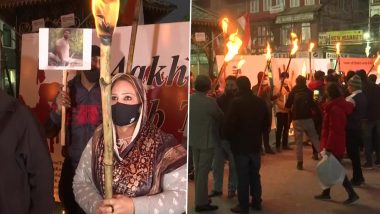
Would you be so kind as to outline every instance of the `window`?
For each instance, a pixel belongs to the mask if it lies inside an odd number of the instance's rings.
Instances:
[[[271,0],[264,0],[263,3],[263,11],[269,11],[271,6]]]
[[[289,45],[290,43],[290,38],[289,40],[290,34],[292,31],[292,25],[290,24],[286,25],[283,25],[281,28],[281,44],[284,45]]]
[[[250,12],[253,13],[258,13],[259,11],[259,0],[251,0],[250,3]]]
[[[311,37],[311,32],[310,23],[302,23],[302,38],[301,38],[303,43],[306,43],[310,41]]]
[[[372,3],[379,4],[380,2],[380,0],[372,0]]]
[[[257,38],[257,47],[265,47],[267,44],[267,42],[272,42],[273,40],[273,36],[271,31],[270,30],[269,26],[261,26],[257,27],[256,40]]]
[[[305,5],[314,5],[315,4],[315,0],[305,0]]]
[[[3,32],[3,37],[2,39],[4,48],[5,47],[12,47],[12,42],[11,29],[10,29],[4,25],[4,28],[2,34]]]
[[[299,7],[300,3],[299,0],[290,0],[290,7]]]

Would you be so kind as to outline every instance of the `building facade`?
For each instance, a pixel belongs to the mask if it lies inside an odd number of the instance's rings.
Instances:
[[[224,15],[236,18],[245,13],[250,13],[251,33],[252,41],[251,54],[264,54],[267,43],[270,43],[274,52],[276,57],[288,57],[291,48],[290,33],[293,32],[298,35],[299,43],[299,51],[296,55],[301,57],[307,53],[310,41],[316,44],[316,57],[329,57],[329,53],[335,51],[336,40],[332,39],[333,42],[325,42],[326,38],[331,36],[336,39],[338,34],[344,46],[344,50],[347,56],[365,56],[366,41],[363,37],[368,28],[369,12],[370,0],[203,0],[203,6]],[[378,11],[377,15],[379,22],[373,29],[378,32],[380,31],[380,1],[376,0],[371,0]],[[372,47],[372,56],[376,48]],[[373,24],[376,22],[373,17]],[[372,34],[375,37],[379,34]]]

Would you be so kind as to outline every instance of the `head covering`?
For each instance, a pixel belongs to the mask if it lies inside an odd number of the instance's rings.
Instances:
[[[349,86],[350,86],[356,89],[361,89],[362,87],[362,83],[361,78],[357,75],[355,75],[351,77],[348,82]]]
[[[146,92],[144,87],[141,81],[136,77],[129,74],[119,73],[112,77],[112,88],[116,82],[122,80],[124,80],[130,82],[135,90],[141,101],[142,105],[142,107],[140,113],[140,117],[138,120],[136,127],[132,136],[132,141],[133,141],[142,128],[146,123],[148,119],[147,116],[147,109],[148,109],[147,105],[148,105],[147,101]],[[114,134],[114,140],[116,144],[116,137]]]

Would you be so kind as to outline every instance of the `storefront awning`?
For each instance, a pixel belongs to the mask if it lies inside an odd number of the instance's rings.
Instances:
[[[315,12],[319,10],[321,7],[321,5],[312,5],[310,6],[298,7],[286,9],[286,10],[278,14],[278,15],[275,22],[277,24],[285,24],[289,23],[306,22],[313,21],[315,18]]]
[[[198,6],[193,3],[192,6],[192,25],[211,26],[216,27],[218,26],[219,16],[215,13],[208,10],[202,8]]]

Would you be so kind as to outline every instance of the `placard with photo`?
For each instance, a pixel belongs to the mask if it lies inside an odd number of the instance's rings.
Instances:
[[[91,56],[92,34],[92,29],[59,28],[40,28],[39,33],[39,69],[44,70],[91,70]]]

